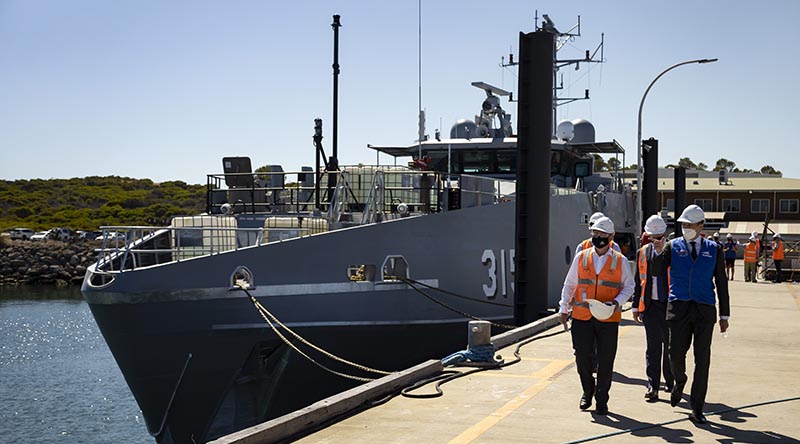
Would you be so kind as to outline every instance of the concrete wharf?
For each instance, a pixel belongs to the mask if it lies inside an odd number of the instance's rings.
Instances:
[[[741,265],[737,267],[738,280],[730,282],[731,312],[729,336],[724,338],[716,328],[714,333],[709,389],[705,410],[709,424],[697,425],[688,420],[688,396],[693,365],[691,351],[686,358],[689,379],[683,401],[676,407],[670,407],[668,394],[662,391],[659,402],[645,402],[645,335],[643,325],[633,322],[631,312],[623,313],[608,416],[594,414],[594,407],[582,412],[578,407],[581,390],[574,364],[570,334],[556,334],[562,327],[555,326],[538,334],[544,337],[521,347],[521,362],[504,368],[478,372],[442,385],[443,396],[430,399],[414,399],[398,396],[385,403],[335,421],[320,429],[318,425],[336,411],[329,406],[339,402],[353,402],[354,394],[347,392],[317,403],[292,418],[283,417],[219,439],[215,443],[249,443],[288,442],[286,437],[296,433],[306,434],[294,442],[306,444],[340,443],[357,444],[403,443],[482,444],[535,443],[800,443],[800,284],[744,283]],[[507,360],[513,359],[514,344],[497,351]],[[412,371],[434,372],[439,371],[430,363],[423,363]],[[390,390],[407,382],[396,377]],[[432,386],[427,386],[414,393],[433,392]],[[383,379],[371,383],[374,388],[386,383]]]

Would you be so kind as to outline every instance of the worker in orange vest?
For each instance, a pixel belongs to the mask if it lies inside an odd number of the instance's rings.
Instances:
[[[569,316],[569,308],[572,307],[572,342],[575,353],[576,367],[583,391],[579,405],[581,411],[591,407],[593,398],[597,401],[595,413],[605,416],[608,412],[608,404],[621,315],[621,306],[633,295],[635,284],[626,258],[609,246],[615,232],[613,221],[606,217],[601,217],[592,226],[592,248],[582,250],[573,260],[564,282],[561,295],[559,321],[566,327]],[[596,348],[597,356],[597,380],[592,373],[592,356]],[[595,305],[601,306],[595,311]]]
[[[758,251],[757,240],[755,236],[751,235],[748,242],[744,246],[744,262],[745,282],[757,282],[756,277],[757,271]]]
[[[774,233],[773,238],[772,253],[776,271],[775,283],[779,283],[782,282],[782,262],[784,258],[784,244],[781,237],[780,233]]]
[[[657,275],[653,275],[650,265],[652,259],[656,254],[653,243],[649,243],[640,248],[637,254],[637,266],[635,276],[635,288],[633,302],[633,317],[636,322],[643,323],[645,328],[647,346],[645,355],[646,361],[647,390],[644,396],[648,402],[658,401],[662,370],[667,392],[671,392],[674,385],[674,380],[669,359],[668,348],[669,333],[666,318],[666,310],[669,293],[669,284],[668,269]],[[650,241],[663,241],[667,227],[665,220],[656,214],[646,220],[644,231]]]

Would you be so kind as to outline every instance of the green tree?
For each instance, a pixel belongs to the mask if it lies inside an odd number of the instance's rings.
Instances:
[[[609,170],[609,166],[607,162],[598,154],[593,154],[594,158],[594,171],[600,172]]]
[[[706,171],[708,170],[708,166],[705,163],[701,162],[697,164],[697,169],[701,171]]]
[[[697,169],[698,166],[692,160],[687,157],[684,157],[679,160],[678,165],[683,167],[687,169]]]
[[[719,171],[724,169],[730,172],[734,171],[735,167],[736,167],[736,163],[732,161],[725,158],[721,158],[716,161],[713,171]]]
[[[780,175],[781,173],[780,171],[776,170],[771,166],[769,165],[764,165],[760,170],[761,174],[768,175]]]
[[[607,161],[607,164],[610,170],[615,170],[621,168],[621,163],[617,158],[613,157]]]

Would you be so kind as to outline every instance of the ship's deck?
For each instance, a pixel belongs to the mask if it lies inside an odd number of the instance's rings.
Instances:
[[[443,386],[444,396],[431,399],[411,399],[398,396],[386,403],[342,420],[297,441],[301,443],[498,443],[558,443],[581,442],[614,443],[715,443],[800,443],[800,358],[800,284],[744,283],[742,267],[737,266],[737,281],[731,282],[731,324],[729,336],[725,338],[715,331],[712,346],[711,375],[705,410],[710,423],[698,426],[688,420],[688,392],[692,377],[690,373],[684,400],[675,409],[669,405],[668,395],[661,391],[661,401],[653,403],[645,402],[644,327],[633,322],[630,311],[623,315],[608,417],[577,409],[581,391],[568,334],[558,334],[535,341],[522,348],[522,362],[502,369],[482,372],[458,379]],[[221,438],[219,442],[270,442],[245,433],[232,440]],[[508,360],[512,358],[513,345],[498,352]],[[693,368],[691,352],[687,358],[687,369]],[[560,326],[541,334],[545,335],[560,330]]]

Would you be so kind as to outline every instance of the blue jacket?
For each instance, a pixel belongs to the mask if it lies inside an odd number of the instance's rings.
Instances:
[[[734,248],[734,247],[738,246],[737,242],[732,240],[731,240],[729,241],[728,241],[724,244],[723,245],[725,249],[725,258],[728,259],[735,259],[737,254],[737,253]]]
[[[688,301],[693,300],[698,303],[715,305],[715,289],[713,279],[717,262],[717,255],[718,247],[715,241],[699,238],[695,241],[700,249],[697,253],[697,259],[693,260],[691,256],[691,248],[685,239],[681,237],[671,241],[670,288],[669,301],[678,300]]]

